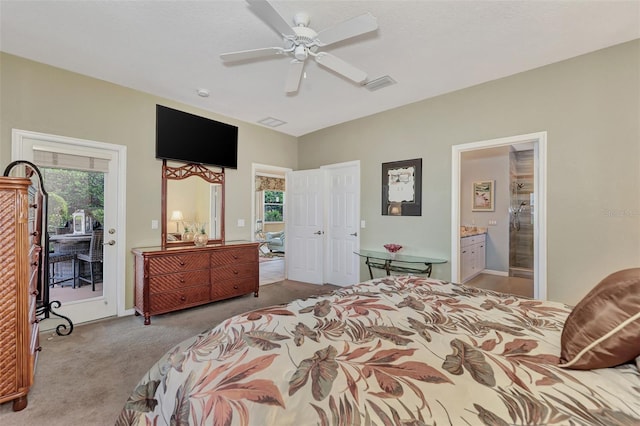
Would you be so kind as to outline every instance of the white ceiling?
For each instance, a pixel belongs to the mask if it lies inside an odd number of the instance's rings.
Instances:
[[[287,122],[276,131],[296,136],[396,107],[527,70],[634,39],[640,38],[640,1],[596,1],[578,0],[556,1],[401,1],[272,1],[273,6],[288,20],[297,12],[304,11],[311,16],[310,27],[318,31],[369,11],[378,19],[379,31],[329,46],[325,49],[368,73],[369,80],[390,75],[397,84],[372,92],[307,60],[306,74],[296,95],[285,95],[284,83],[289,60],[283,56],[225,66],[219,58],[220,53],[283,45],[280,36],[255,15],[244,0],[205,1],[1,1],[0,5],[0,50],[9,53],[184,103],[240,120],[254,123],[266,117],[273,117]],[[207,88],[212,95],[207,98],[197,97],[197,88]]]

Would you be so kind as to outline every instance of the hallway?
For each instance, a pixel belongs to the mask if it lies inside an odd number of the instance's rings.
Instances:
[[[260,277],[259,284],[263,285],[281,281],[285,280],[285,261],[284,257],[280,257],[266,258],[261,257],[259,265],[259,275]]]

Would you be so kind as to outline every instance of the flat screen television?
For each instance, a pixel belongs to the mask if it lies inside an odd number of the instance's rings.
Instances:
[[[170,160],[216,166],[237,169],[237,151],[238,127],[160,105],[156,105],[156,158]]]

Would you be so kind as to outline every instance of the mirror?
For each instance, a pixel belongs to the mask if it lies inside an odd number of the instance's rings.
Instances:
[[[162,194],[162,212],[161,216],[162,230],[162,246],[181,246],[194,245],[194,235],[205,232],[208,236],[208,244],[224,243],[224,171],[216,172],[198,164],[188,164],[180,166],[169,166],[163,159]]]

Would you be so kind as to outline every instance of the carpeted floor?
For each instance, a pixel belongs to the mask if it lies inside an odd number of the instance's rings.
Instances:
[[[39,357],[34,384],[28,398],[29,404],[23,411],[14,413],[10,402],[0,405],[0,424],[5,426],[45,425],[49,426],[66,425],[112,425],[132,390],[148,369],[170,348],[193,335],[211,328],[228,317],[262,307],[285,303],[292,300],[330,292],[337,288],[329,285],[321,286],[291,281],[284,281],[260,287],[260,298],[248,295],[178,312],[152,317],[150,326],[144,326],[142,317],[132,316],[111,319],[84,325],[78,325],[70,336],[62,337],[49,332],[40,335],[42,350]]]

